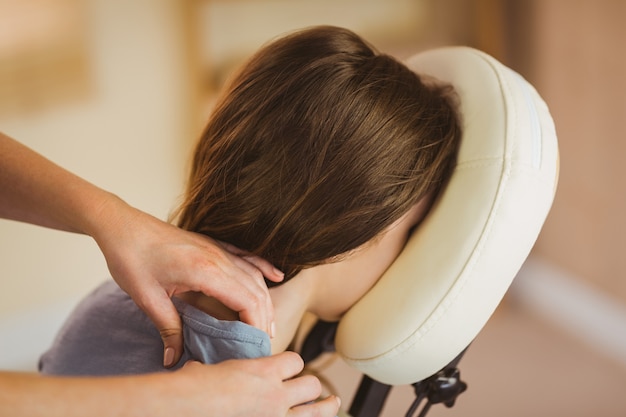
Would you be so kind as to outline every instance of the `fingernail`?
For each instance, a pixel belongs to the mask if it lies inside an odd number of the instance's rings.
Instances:
[[[165,349],[164,356],[164,367],[169,367],[173,365],[174,358],[175,354],[175,351],[173,347],[168,347]]]
[[[276,275],[280,277],[284,278],[284,272],[283,272],[277,268],[275,267],[273,268]]]
[[[275,322],[272,322],[270,325],[270,337],[273,338],[275,337],[276,329]]]
[[[336,396],[335,397],[335,398],[337,402],[339,407],[341,406],[341,401],[340,397]]]

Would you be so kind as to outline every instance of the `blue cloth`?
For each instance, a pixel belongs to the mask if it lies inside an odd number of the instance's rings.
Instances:
[[[120,289],[112,280],[100,286],[80,302],[60,331],[50,348],[40,359],[39,368],[42,373],[60,375],[111,375],[134,374],[165,371],[162,365],[163,357],[163,346],[159,333],[154,325],[125,292]],[[184,337],[184,353],[179,363],[172,370],[182,367],[187,360],[192,359],[205,363],[215,363],[230,359],[256,358],[271,355],[270,337],[259,329],[238,321],[225,321],[219,320],[175,298],[174,303],[182,318]]]

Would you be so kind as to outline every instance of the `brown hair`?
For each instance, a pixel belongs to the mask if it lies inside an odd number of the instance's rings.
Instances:
[[[316,265],[353,250],[381,233],[422,197],[441,186],[451,171],[459,141],[460,129],[448,87],[425,85],[418,76],[392,57],[377,53],[358,36],[347,29],[323,26],[303,30],[274,41],[257,52],[233,80],[218,104],[195,150],[186,197],[179,211],[179,226],[225,241],[263,257],[285,272],[285,281],[304,268]]]

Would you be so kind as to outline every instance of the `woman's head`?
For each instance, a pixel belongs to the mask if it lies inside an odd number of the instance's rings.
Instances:
[[[195,150],[188,189],[178,217],[180,226],[233,244],[265,258],[284,271],[287,280],[301,269],[322,263],[355,249],[378,235],[427,194],[438,189],[447,178],[453,165],[460,134],[460,128],[448,88],[423,83],[417,75],[391,57],[377,53],[353,32],[335,27],[316,27],[292,34],[271,43],[256,53],[233,80],[215,109]]]

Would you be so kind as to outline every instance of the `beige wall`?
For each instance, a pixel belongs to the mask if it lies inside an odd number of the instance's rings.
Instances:
[[[536,0],[534,4],[534,28],[531,76],[551,108],[559,136],[562,166],[559,188],[553,209],[535,249],[535,253],[588,281],[598,288],[626,302],[626,162],[626,56],[624,46],[626,39],[626,2],[619,0]]]
[[[25,106],[19,111],[0,112],[0,129],[56,162],[100,186],[115,192],[132,204],[162,218],[167,216],[181,190],[183,179],[183,168],[190,139],[185,137],[187,107],[184,52],[177,0],[88,0],[86,5],[84,42],[87,46],[85,59],[88,64],[90,85],[85,93],[67,100],[49,101],[37,106]],[[3,288],[0,292],[0,316],[14,314],[85,293],[109,275],[99,250],[90,238],[7,221],[0,219],[0,279]]]
[[[430,26],[436,30],[435,39],[477,47],[493,55],[529,79],[547,102],[555,121],[561,155],[561,174],[555,202],[532,254],[577,279],[626,305],[626,168],[624,157],[626,150],[626,56],[624,44],[626,40],[626,0],[440,0],[432,3],[435,12]]]

